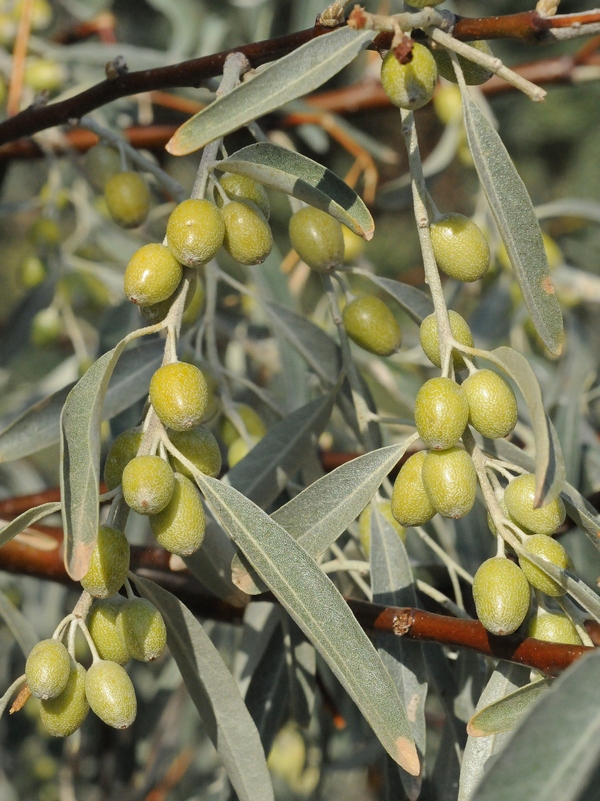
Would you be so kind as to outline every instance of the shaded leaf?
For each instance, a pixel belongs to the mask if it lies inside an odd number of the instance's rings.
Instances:
[[[61,502],[50,502],[27,510],[6,525],[0,529],[0,547],[5,544],[18,534],[29,526],[41,519],[61,510]]]
[[[308,728],[314,706],[316,682],[316,650],[297,625],[280,609],[284,636],[283,640],[285,651],[284,661],[286,665],[290,699],[290,714],[293,720],[301,727]]]
[[[542,693],[551,686],[552,678],[542,678],[526,685],[483,707],[472,717],[467,726],[467,731],[470,736],[477,737],[483,737],[493,734],[508,731],[516,727]]]
[[[432,301],[430,297],[420,290],[412,286],[399,281],[379,276],[376,274],[360,268],[354,268],[352,272],[368,278],[383,290],[398,303],[398,304],[419,326],[425,317],[433,313],[434,309]]]
[[[39,640],[39,638],[28,619],[11,603],[4,592],[0,591],[0,615],[14,636],[22,651],[24,656],[27,657],[29,653]]]

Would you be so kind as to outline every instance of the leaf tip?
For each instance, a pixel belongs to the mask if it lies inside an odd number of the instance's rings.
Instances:
[[[403,769],[412,776],[419,776],[421,767],[417,750],[414,742],[403,736],[399,736],[396,741],[396,747],[397,753],[396,760]]]
[[[474,723],[475,718],[472,718],[467,724],[466,730],[468,735],[474,737],[480,737],[487,736],[488,732],[482,730],[478,728]]]
[[[95,542],[85,545],[81,544],[70,554],[67,553],[65,557],[65,568],[69,576],[75,581],[81,581],[88,571],[91,558],[95,546]]]

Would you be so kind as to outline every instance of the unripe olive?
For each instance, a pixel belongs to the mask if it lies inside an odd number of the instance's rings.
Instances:
[[[106,459],[104,467],[104,481],[109,491],[114,489],[120,485],[124,468],[136,455],[142,440],[142,432],[135,429],[130,429],[119,434],[112,444]]]
[[[115,595],[109,598],[97,600],[93,605],[87,619],[88,629],[101,659],[115,662],[121,665],[126,664],[132,656],[117,626],[117,621],[119,613],[126,601],[122,595]]]
[[[576,645],[582,645],[582,641],[572,620],[565,613],[551,613],[538,609],[537,616],[532,619],[529,625],[528,636],[544,641],[558,643]]]
[[[467,396],[469,407],[469,423],[484,436],[493,439],[505,437],[514,429],[518,418],[518,410],[516,397],[511,387],[500,375],[489,369],[484,369],[472,374],[463,382],[462,387]]]
[[[510,482],[505,490],[504,498],[507,510],[510,515],[517,523],[535,534],[544,534],[551,535],[561,526],[565,519],[566,513],[564,503],[560,497],[542,507],[534,508],[535,488],[535,478],[533,474],[528,473],[517,477]]]
[[[344,264],[355,264],[363,253],[365,248],[365,240],[361,237],[353,232],[346,226],[342,224],[342,231],[344,243]]]
[[[507,635],[516,631],[525,619],[529,608],[530,600],[529,584],[522,570],[514,563],[504,557],[494,557],[483,562],[474,576],[473,593],[478,619],[488,631],[496,635]]]
[[[204,304],[205,292],[204,284],[202,280],[197,278],[196,282],[190,285],[185,303],[185,309],[182,318],[183,325],[191,325],[195,323],[199,317]]]
[[[238,201],[249,201],[257,206],[264,216],[267,221],[270,215],[270,205],[267,194],[262,184],[248,177],[231,173],[225,173],[219,180],[220,185],[231,200]],[[223,200],[220,194],[217,192],[216,197],[218,207],[223,207]]]
[[[51,59],[35,58],[30,60],[26,63],[23,80],[25,84],[29,86],[37,92],[41,92],[45,91],[50,92],[58,90],[64,85],[67,75],[64,65],[61,64]]]
[[[40,258],[31,254],[25,258],[21,264],[19,269],[20,279],[23,286],[27,288],[33,288],[43,282],[47,276],[47,271],[46,267]]]
[[[193,365],[182,362],[174,362],[163,366],[156,371],[151,380],[149,390],[150,401],[156,413],[164,425],[177,431],[183,431],[197,426],[202,420],[208,405],[208,388],[203,373]]]
[[[341,224],[329,214],[313,207],[307,206],[294,213],[289,222],[289,236],[293,248],[301,259],[312,269],[318,272],[328,272],[338,267],[342,264],[344,256],[344,241]]]
[[[465,80],[467,85],[478,85],[484,83],[491,78],[493,73],[485,67],[475,63],[464,56],[458,55],[458,60],[461,66]],[[439,75],[449,81],[456,83],[458,82],[449,53],[445,48],[440,47],[433,50],[433,55],[437,65]],[[468,42],[467,44],[477,50],[485,54],[493,57],[493,53],[485,40],[480,40]]]
[[[243,201],[231,201],[223,206],[221,211],[225,228],[223,245],[229,254],[238,262],[245,265],[255,265],[263,262],[271,251],[273,240],[271,229],[266,219],[258,207],[251,203]]]
[[[166,246],[158,243],[151,243],[143,246],[134,254],[127,266],[124,276],[124,291],[127,298],[134,303],[143,306],[160,303],[170,297],[176,290],[181,280],[182,274],[182,267]]]
[[[388,356],[397,351],[401,344],[402,336],[400,327],[394,316],[386,304],[380,299],[374,295],[363,295],[353,300],[345,306],[342,316],[345,329],[349,337],[359,346],[371,353],[382,356]]]
[[[433,103],[434,109],[440,121],[445,125],[447,125],[462,113],[462,99],[460,90],[456,85],[439,84],[433,98]]]
[[[422,476],[422,468],[426,455],[426,451],[419,451],[411,456],[401,468],[394,483],[391,501],[391,511],[393,516],[401,525],[405,527],[422,525],[430,520],[436,512],[426,492]]]
[[[117,729],[124,729],[129,727],[135,719],[137,711],[137,702],[134,688],[130,678],[123,667],[111,661],[101,660],[90,666],[85,679],[85,692],[90,707],[95,714],[108,725]]]
[[[257,443],[259,439],[251,436],[248,443],[244,438],[239,437],[232,442],[228,449],[227,456],[227,462],[230,469],[232,468],[246,457],[250,451]]]
[[[156,455],[137,456],[128,463],[124,469],[122,479],[122,488],[124,499],[128,506],[140,515],[152,515],[162,511],[170,501],[173,493],[175,482],[173,471],[168,461]]]
[[[132,171],[125,171],[114,174],[105,184],[105,197],[108,210],[113,220],[120,226],[124,228],[132,228],[137,227],[145,221],[148,215],[150,207],[150,193],[147,183],[141,175]]]
[[[249,435],[258,439],[262,438],[266,433],[266,426],[254,409],[246,404],[242,403],[236,405],[236,410],[243,422]],[[223,442],[228,448],[236,439],[240,438],[239,432],[230,420],[226,417],[222,417],[219,423],[218,431]]]
[[[86,695],[86,671],[82,665],[72,660],[70,673],[66,685],[61,694],[54,698],[42,701],[40,705],[40,720],[50,735],[58,737],[65,737],[75,732],[83,723],[89,711],[89,705]]]
[[[167,225],[167,240],[169,248],[177,260],[190,267],[197,267],[210,261],[216,254],[223,242],[225,230],[222,214],[216,205],[205,199],[189,199],[179,204],[170,215]]]
[[[200,472],[213,477],[218,477],[222,464],[221,454],[217,440],[210,430],[204,426],[199,426],[186,432],[169,432],[169,438],[173,444]],[[173,469],[190,479],[193,480],[193,475],[183,463],[171,454],[170,459]]]
[[[422,386],[417,395],[415,402],[414,414],[417,430],[424,443],[434,449],[448,449],[456,443],[463,433],[467,424],[469,411],[467,397],[462,388],[449,378],[439,377],[429,380]]]
[[[60,242],[62,235],[60,227],[56,221],[46,216],[42,216],[35,221],[28,230],[28,236],[34,244],[40,247],[47,247],[56,245]]]
[[[56,697],[63,691],[68,681],[71,670],[71,658],[65,646],[59,641],[55,639],[47,639],[39,642],[34,646],[26,660],[25,671],[26,678],[29,689],[34,697],[42,699],[47,699]]]
[[[119,152],[116,148],[100,143],[91,148],[88,151],[85,157],[85,171],[89,181],[96,190],[100,192],[104,192],[107,181],[114,175],[121,171],[121,158]]]
[[[124,533],[107,525],[101,525],[98,530],[97,541],[91,557],[88,571],[81,581],[81,586],[96,598],[106,598],[116,593],[123,584],[127,576],[130,556],[129,545]]]
[[[537,556],[564,570],[569,567],[570,561],[568,554],[561,544],[546,534],[535,534],[526,538],[523,544],[524,550]],[[552,597],[558,597],[566,594],[566,589],[548,575],[531,561],[527,559],[526,555],[520,555],[519,564],[530,584],[537,589]]]
[[[441,368],[441,358],[436,314],[432,313],[422,320],[419,332],[421,346],[425,354],[434,365]],[[448,313],[451,332],[454,339],[461,344],[470,347],[475,346],[471,331],[467,323],[461,315],[451,309]],[[463,357],[453,349],[452,354],[454,369],[458,371],[466,367]]]
[[[490,265],[490,253],[488,244],[482,232],[474,222],[463,215],[455,213],[450,213],[444,215],[431,226],[430,230],[433,249],[438,267],[450,277],[466,282],[473,282],[483,277]]]
[[[31,325],[30,338],[32,344],[40,347],[54,343],[61,336],[63,329],[63,323],[62,318],[57,308],[53,306],[49,306],[48,308],[40,310],[33,318]]]
[[[425,457],[422,468],[422,477],[425,490],[435,510],[444,516],[457,519],[466,515],[472,509],[476,495],[476,471],[470,455],[460,448],[454,447],[446,450],[430,451]]]
[[[189,556],[199,548],[204,538],[206,524],[204,511],[199,494],[192,482],[183,475],[175,473],[175,487],[171,501],[164,510],[156,515],[150,517],[150,523],[153,533],[160,545],[170,552],[183,556]]]
[[[140,598],[128,599],[120,611],[117,621],[117,627],[129,651],[134,659],[146,662],[156,660],[165,650],[167,636],[166,627],[162,616],[158,609],[148,600]]]
[[[400,63],[393,49],[386,54],[381,67],[381,82],[384,90],[389,99],[394,105],[404,109],[414,110],[426,105],[433,96],[438,76],[436,62],[429,49],[423,45],[412,42],[412,52],[406,56],[406,63]]]
[[[358,520],[359,530],[359,537],[362,548],[368,558],[370,554],[371,526],[371,520],[373,508],[373,502],[370,502],[361,513]],[[378,510],[385,519],[397,533],[404,543],[406,539],[406,530],[404,526],[400,525],[393,515],[391,507],[391,499],[376,500]]]

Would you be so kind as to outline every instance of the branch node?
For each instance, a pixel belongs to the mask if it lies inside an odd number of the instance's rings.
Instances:
[[[399,613],[394,615],[392,622],[393,633],[397,636],[403,636],[409,632],[414,622],[414,617],[411,608],[401,609]]]
[[[107,80],[113,81],[127,74],[129,70],[126,62],[124,56],[117,56],[114,60],[107,62],[105,66],[105,72]]]

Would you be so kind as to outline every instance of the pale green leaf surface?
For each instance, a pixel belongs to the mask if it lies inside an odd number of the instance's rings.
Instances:
[[[0,528],[0,547],[8,542],[15,536],[26,528],[39,520],[60,510],[61,506],[61,502],[50,502],[27,510],[2,528]]]
[[[39,638],[26,616],[17,609],[9,600],[4,592],[0,591],[0,615],[12,633],[26,658],[29,653],[39,640]]]
[[[552,678],[543,678],[525,685],[480,709],[471,719],[467,726],[468,735],[476,737],[482,737],[507,731],[514,729],[524,717],[532,705],[540,696],[546,690],[551,686]]]
[[[397,302],[400,307],[419,325],[425,317],[433,313],[434,309],[433,304],[430,297],[420,290],[409,285],[396,280],[383,277],[360,268],[354,268],[352,272],[368,278],[375,284],[382,289]]]

